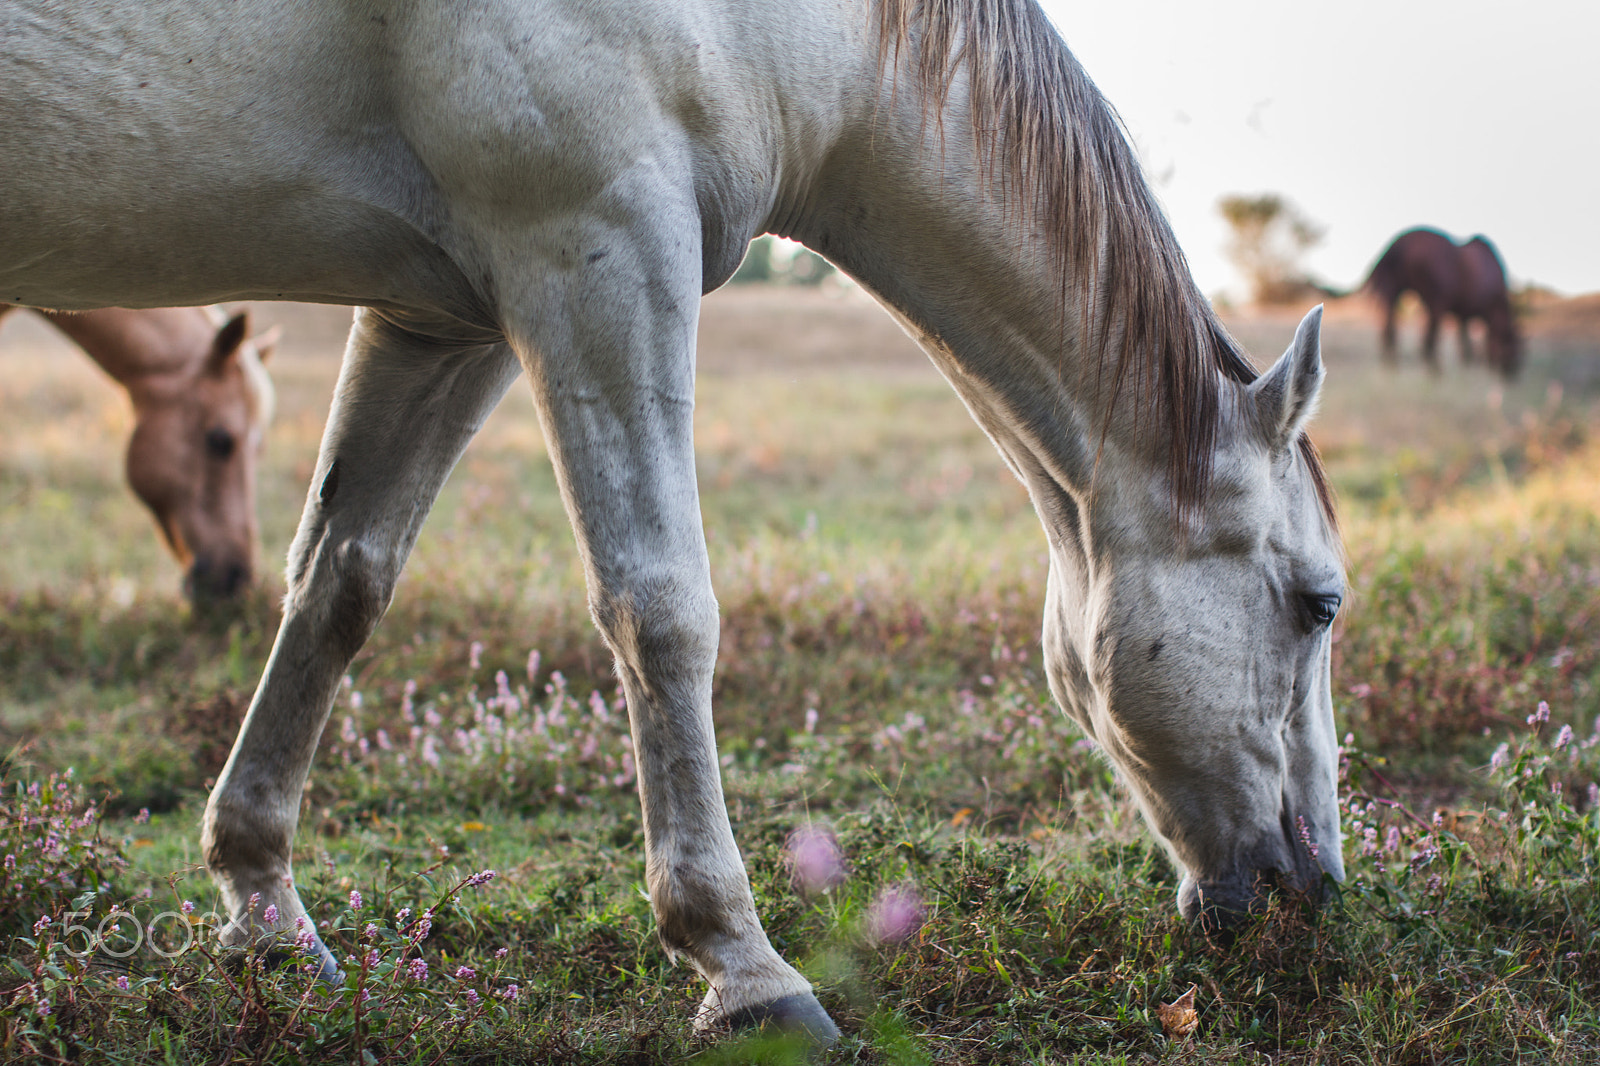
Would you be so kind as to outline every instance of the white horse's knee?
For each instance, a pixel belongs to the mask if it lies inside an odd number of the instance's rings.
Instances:
[[[658,684],[667,677],[709,668],[715,660],[721,626],[716,601],[704,578],[685,578],[670,573],[629,578],[625,581],[603,583],[591,596],[591,610],[597,625],[624,670],[641,675],[646,683]]]
[[[347,659],[354,656],[375,629],[390,604],[403,562],[391,553],[373,549],[354,536],[338,541],[332,529],[325,528],[315,548],[307,548],[304,562],[297,560],[291,564],[286,613],[308,615],[322,620],[332,647]]]

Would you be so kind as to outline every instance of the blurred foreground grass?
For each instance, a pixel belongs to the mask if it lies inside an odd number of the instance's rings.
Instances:
[[[1353,590],[1336,641],[1335,703],[1358,757],[1346,822],[1354,853],[1378,826],[1378,850],[1350,860],[1363,879],[1343,912],[1308,929],[1291,913],[1230,949],[1188,934],[1174,917],[1175,875],[1096,756],[1052,707],[1036,661],[1045,548],[1030,506],[956,399],[880,314],[845,297],[743,290],[707,302],[697,423],[707,531],[724,622],[716,705],[731,811],[775,943],[811,969],[851,1037],[843,1056],[866,1062],[1161,1061],[1589,1061],[1600,1046],[1590,847],[1580,838],[1595,818],[1590,756],[1538,768],[1540,796],[1563,783],[1562,817],[1536,824],[1529,777],[1490,781],[1483,767],[1540,702],[1587,737],[1600,707],[1600,462],[1594,344],[1536,335],[1525,380],[1502,388],[1479,370],[1378,369],[1372,325],[1353,310],[1329,315],[1329,392],[1316,430],[1342,495]],[[415,1020],[458,1025],[448,1055],[550,1062],[722,1061],[687,1032],[694,980],[669,966],[651,938],[632,776],[607,659],[586,619],[579,573],[529,403],[516,391],[468,453],[425,530],[389,616],[351,671],[308,790],[296,865],[315,913],[361,939],[344,899],[353,887],[389,909],[428,905],[416,872],[442,860],[431,881],[494,867],[502,876],[452,902],[423,950],[437,976],[460,968],[514,975],[522,997],[476,1016],[456,984],[388,1004],[398,1033]],[[224,759],[277,622],[273,582],[234,617],[194,619],[176,600],[177,575],[120,479],[121,408],[87,364],[1,351],[0,418],[0,719],[15,781],[72,766],[132,862],[94,906],[145,890],[209,903],[194,844],[205,785]],[[392,1035],[372,1043],[332,1015],[323,1036],[306,1036],[272,984],[230,991],[192,954],[169,972],[145,957],[148,993],[125,1001],[89,993],[110,978],[68,972],[56,1001],[83,993],[86,1024],[131,1060],[300,1059],[365,1050],[382,1061],[428,1061],[445,1045]],[[297,517],[335,367],[328,320],[278,357],[283,406],[261,485],[269,570],[277,565]],[[831,824],[850,866],[841,885],[809,898],[793,890],[783,848],[791,830],[814,819]],[[888,887],[913,886],[929,921],[910,943],[873,942],[864,917]],[[2,1048],[68,1047],[62,1010],[35,1037],[17,984]],[[1233,323],[1261,363],[1283,348],[1295,324],[1287,315]],[[1154,1012],[1198,984],[1199,1036],[1169,1040]],[[154,1008],[175,987],[207,1009],[183,1018]],[[195,1019],[243,1028],[218,1038]]]

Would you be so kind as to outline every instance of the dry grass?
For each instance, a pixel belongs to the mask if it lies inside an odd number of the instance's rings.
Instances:
[[[702,490],[724,623],[717,696],[731,808],[773,936],[817,976],[862,1062],[1109,1061],[1581,1061],[1596,1045],[1594,958],[1586,946],[1597,908],[1557,854],[1585,817],[1591,755],[1562,772],[1577,808],[1527,843],[1473,829],[1452,862],[1447,905],[1433,909],[1423,883],[1354,863],[1366,886],[1338,922],[1307,929],[1292,915],[1233,950],[1191,938],[1171,915],[1172,872],[1104,771],[1050,708],[1036,658],[1044,547],[1028,501],[948,388],[882,312],[854,294],[755,288],[715,293],[704,309],[697,422]],[[467,454],[427,525],[391,613],[353,671],[318,762],[297,858],[318,912],[337,922],[346,879],[413,901],[405,875],[433,861],[434,845],[505,874],[432,948],[436,969],[513,945],[529,1001],[462,1045],[484,1060],[651,1062],[708,1050],[685,1036],[686,982],[655,949],[642,900],[636,805],[624,783],[574,802],[546,771],[455,750],[451,729],[473,734],[498,670],[521,683],[530,649],[544,656],[531,699],[612,691],[609,665],[586,619],[576,562],[528,398],[515,389]],[[1540,307],[1525,379],[1506,388],[1475,367],[1430,377],[1410,354],[1397,374],[1379,367],[1370,312],[1351,303],[1330,308],[1324,341],[1330,381],[1316,433],[1343,498],[1354,589],[1336,653],[1336,709],[1367,755],[1359,787],[1418,811],[1520,809],[1484,782],[1481,766],[1541,698],[1584,736],[1600,704],[1600,453],[1591,441],[1600,395],[1600,338],[1578,304]],[[0,735],[41,771],[70,765],[116,811],[157,810],[150,827],[114,823],[137,864],[119,883],[130,892],[192,865],[196,807],[256,679],[276,621],[276,579],[235,618],[192,619],[176,599],[179,576],[120,477],[121,398],[42,324],[13,315],[0,347]],[[348,312],[265,305],[257,313],[289,330],[274,367],[282,401],[261,484],[267,556],[282,559],[314,459]],[[782,842],[797,820],[831,817],[853,864],[850,885],[826,900],[802,901],[789,890]],[[164,1032],[201,1059],[236,1045],[164,1013],[155,1029],[124,1000],[95,999],[82,984],[89,1015],[129,1061],[163,1061],[151,1034]],[[862,941],[860,917],[881,887],[911,878],[933,906],[925,936],[898,953]],[[407,681],[417,709],[433,709],[450,786],[374,755],[377,729],[404,738]],[[1229,323],[1264,364],[1287,344],[1298,316],[1262,312]],[[1167,1041],[1153,1011],[1193,982],[1201,986],[1198,1042]],[[190,958],[181,986],[224,1021],[240,1010]],[[252,1027],[282,1024],[270,981],[251,993]],[[395,1001],[396,1018],[428,1018],[432,1000]],[[590,770],[613,774],[605,745]]]

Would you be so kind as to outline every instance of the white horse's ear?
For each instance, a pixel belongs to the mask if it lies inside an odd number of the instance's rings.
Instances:
[[[1324,376],[1320,347],[1320,328],[1323,306],[1319,304],[1308,313],[1299,325],[1290,347],[1270,370],[1250,386],[1249,399],[1269,447],[1275,451],[1282,450],[1295,440],[1313,412]]]

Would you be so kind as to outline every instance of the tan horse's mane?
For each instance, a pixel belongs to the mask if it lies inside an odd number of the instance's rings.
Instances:
[[[1247,384],[1259,376],[1195,286],[1184,256],[1146,182],[1119,120],[1034,0],[878,0],[880,70],[897,70],[906,51],[929,117],[940,116],[957,74],[965,70],[974,141],[990,182],[1030,206],[1052,241],[1051,251],[1062,280],[1062,305],[1076,308],[1082,350],[1101,353],[1097,373],[1111,369],[1105,424],[1127,387],[1141,417],[1150,416],[1172,431],[1171,479],[1178,515],[1198,513],[1206,498],[1220,417],[1219,396],[1222,378]],[[1336,522],[1332,493],[1315,448],[1304,435],[1297,442],[1329,523]]]

